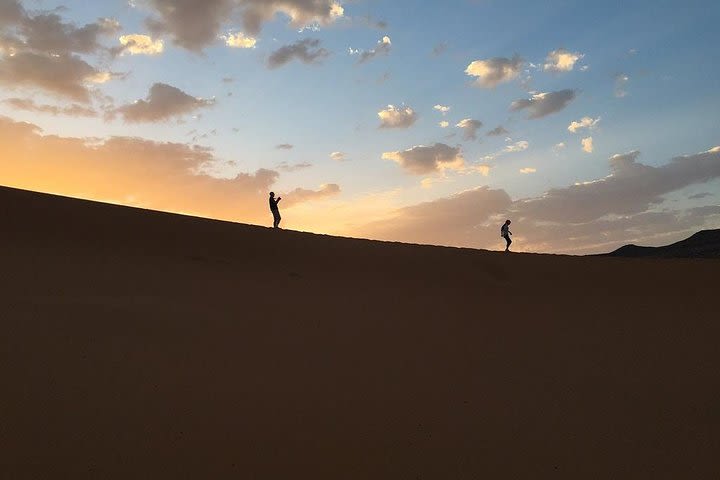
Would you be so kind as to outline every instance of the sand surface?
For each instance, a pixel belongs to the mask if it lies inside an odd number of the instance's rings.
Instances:
[[[516,254],[350,240],[185,217],[0,188],[0,380],[0,478],[204,479],[547,479],[720,479],[720,325],[718,283],[720,262],[712,260],[658,260]]]

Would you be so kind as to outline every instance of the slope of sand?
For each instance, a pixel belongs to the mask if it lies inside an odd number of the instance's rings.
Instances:
[[[503,478],[700,479],[720,477],[720,422],[718,278],[720,263],[710,260],[656,260],[512,254],[343,239],[185,217],[0,188],[1,316],[0,359],[0,478],[205,479],[496,479]]]

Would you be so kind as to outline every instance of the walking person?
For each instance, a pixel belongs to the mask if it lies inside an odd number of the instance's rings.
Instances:
[[[512,236],[512,231],[511,233],[508,226],[512,223],[511,222],[508,218],[501,228],[501,237],[505,239],[507,244],[506,247],[505,252],[509,252],[509,249],[512,242],[510,236]]]
[[[269,196],[269,204],[272,215],[274,220],[273,224],[273,228],[278,228],[281,221],[281,216],[279,210],[278,203],[282,200],[281,196],[275,199],[275,193],[270,191]]]

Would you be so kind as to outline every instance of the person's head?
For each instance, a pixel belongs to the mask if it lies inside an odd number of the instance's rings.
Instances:
[[[269,195],[270,197],[274,197],[275,195],[275,193],[274,192],[270,192]]]
[[[512,223],[511,220],[507,219],[505,223],[507,224],[505,225],[508,225]]]

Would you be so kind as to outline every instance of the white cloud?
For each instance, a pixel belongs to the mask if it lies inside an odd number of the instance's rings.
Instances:
[[[547,56],[546,61],[542,68],[546,71],[559,72],[565,72],[573,70],[575,63],[584,57],[584,54],[571,52],[564,49],[559,49],[550,52]]]
[[[467,75],[476,77],[475,85],[485,88],[492,88],[501,83],[508,82],[516,78],[522,70],[523,60],[517,55],[510,59],[502,57],[497,57],[484,60],[476,60],[469,64],[465,71]]]
[[[417,115],[411,107],[407,106],[398,108],[392,105],[388,105],[385,109],[381,110],[377,114],[381,121],[380,128],[407,128],[414,124],[417,119]]]
[[[437,104],[438,105],[433,106],[434,110],[441,112],[443,116],[447,114],[451,109],[451,107]]]
[[[587,153],[592,153],[594,148],[593,145],[593,138],[591,137],[586,137],[588,138],[583,138],[581,141],[582,146],[582,150],[586,152]]]
[[[162,40],[153,40],[149,35],[135,34],[131,34],[127,35],[119,36],[119,41],[123,48],[122,53],[127,52],[133,55],[156,55],[161,54],[164,50],[164,44]]]
[[[505,146],[502,150],[486,155],[481,160],[488,162],[498,159],[497,158],[509,153],[516,153],[524,151],[529,148],[529,141],[522,140]],[[511,141],[511,138],[506,138],[506,141]]]
[[[449,126],[449,122],[444,120],[442,121],[441,121],[437,124],[442,128],[447,128]]]
[[[85,81],[90,83],[99,84],[103,84],[108,82],[114,77],[113,73],[100,71],[92,74],[86,77],[85,76]]]
[[[342,161],[346,159],[346,154],[342,152],[336,151],[337,152],[333,152],[329,155],[332,160],[338,161]]]
[[[595,128],[599,121],[600,121],[600,117],[593,119],[587,116],[582,118],[579,122],[574,120],[568,127],[568,131],[575,133],[584,128],[591,129]]]
[[[503,152],[507,153],[511,153],[524,151],[528,149],[529,147],[529,142],[527,141],[518,141],[513,144],[509,145],[506,146],[503,150]]]
[[[534,168],[530,167],[526,167],[521,169],[518,171],[522,174],[528,174],[535,173],[538,171]]]
[[[257,39],[253,37],[247,36],[243,32],[238,32],[234,34],[230,33],[222,37],[225,41],[225,43],[228,47],[237,48],[241,48],[246,49],[255,48],[257,43]]]

